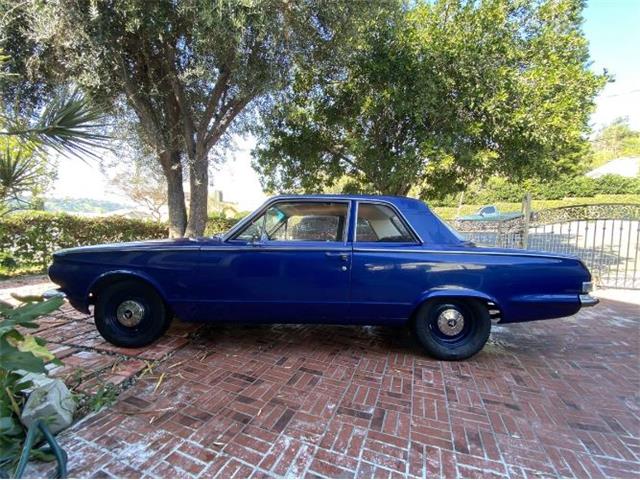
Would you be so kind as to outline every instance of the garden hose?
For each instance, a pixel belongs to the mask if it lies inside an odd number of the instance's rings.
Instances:
[[[20,459],[15,471],[14,478],[21,478],[27,465],[37,435],[40,431],[48,443],[49,447],[40,447],[39,449],[42,453],[53,454],[57,463],[57,471],[56,478],[66,478],[67,474],[67,462],[68,458],[66,453],[59,445],[46,423],[39,419],[29,427],[28,431]]]

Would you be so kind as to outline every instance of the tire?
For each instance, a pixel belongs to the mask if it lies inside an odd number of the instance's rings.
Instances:
[[[113,344],[120,347],[136,348],[151,344],[165,333],[171,323],[171,318],[162,298],[151,286],[135,280],[124,280],[108,286],[98,292],[94,312],[94,318],[97,329],[104,339]]]
[[[415,333],[419,341],[429,355],[440,360],[461,360],[466,359],[476,354],[483,348],[489,337],[491,326],[490,316],[487,307],[478,300],[471,299],[443,298],[444,299],[431,300],[422,305],[416,313],[414,327]],[[460,314],[463,318],[460,323]]]

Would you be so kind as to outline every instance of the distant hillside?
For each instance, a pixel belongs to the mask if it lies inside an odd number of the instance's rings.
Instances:
[[[105,200],[101,200],[86,198],[47,198],[45,201],[45,210],[48,211],[74,213],[92,213],[96,214],[107,213],[129,208],[129,206],[121,203]]]

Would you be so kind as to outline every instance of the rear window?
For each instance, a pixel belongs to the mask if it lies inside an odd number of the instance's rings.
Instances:
[[[396,213],[391,207],[385,205],[369,203],[358,203],[358,215],[356,227],[356,241],[361,242],[387,242],[416,243],[417,239],[413,235],[405,223]]]

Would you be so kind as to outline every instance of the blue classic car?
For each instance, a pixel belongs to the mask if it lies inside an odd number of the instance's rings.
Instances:
[[[92,304],[96,326],[104,338],[117,346],[138,347],[151,343],[166,331],[174,315],[187,322],[322,323],[374,325],[408,325],[429,354],[440,359],[465,359],[482,349],[489,336],[492,320],[507,323],[562,317],[576,313],[581,307],[598,303],[590,294],[592,277],[583,263],[574,257],[520,250],[479,248],[463,239],[419,200],[401,197],[344,195],[316,195],[312,196],[279,196],[271,199],[220,237],[137,242],[74,248],[56,252],[48,274],[77,310],[88,313]]]

